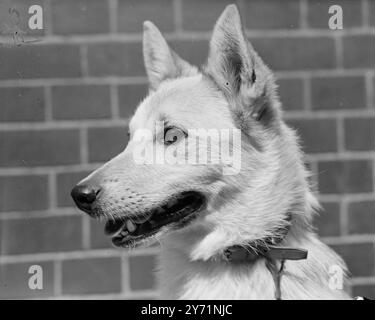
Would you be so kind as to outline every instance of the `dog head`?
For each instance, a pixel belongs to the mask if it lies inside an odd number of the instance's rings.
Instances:
[[[285,125],[281,116],[281,110],[272,73],[257,54],[246,38],[237,7],[231,4],[225,10],[216,23],[210,43],[209,54],[206,65],[199,69],[180,58],[169,46],[157,28],[150,22],[144,22],[143,50],[146,69],[150,85],[149,95],[140,103],[129,124],[130,140],[125,150],[82,181],[73,189],[72,195],[79,208],[96,217],[108,218],[105,229],[115,245],[126,247],[139,245],[155,239],[172,238],[176,245],[181,244],[193,258],[207,259],[229,245],[240,244],[275,235],[289,223],[286,218],[291,212],[297,223],[308,224],[310,217],[299,215],[305,211],[306,198],[311,197],[306,180],[306,175],[294,132]],[[226,160],[231,159],[236,161],[224,161],[225,147],[229,150]]]

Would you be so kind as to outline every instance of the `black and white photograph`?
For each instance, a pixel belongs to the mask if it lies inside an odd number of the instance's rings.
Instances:
[[[0,0],[0,300],[121,300],[137,316],[167,317],[216,315],[224,319],[238,312],[234,300],[370,300],[375,299],[375,0],[9,0]],[[180,308],[173,304],[176,299],[197,302]],[[250,302],[240,303],[246,309]]]

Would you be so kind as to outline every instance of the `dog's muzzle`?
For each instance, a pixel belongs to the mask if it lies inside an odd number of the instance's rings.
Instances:
[[[140,244],[146,239],[156,235],[162,229],[168,228],[168,230],[179,229],[190,223],[205,206],[206,202],[205,196],[199,192],[189,190],[171,195],[166,199],[161,200],[158,204],[150,208],[144,208],[144,210],[133,213],[120,213],[111,216],[105,225],[105,234],[112,238],[112,243],[116,246],[126,247]],[[75,186],[71,191],[71,195],[78,208],[95,218],[106,217],[105,212],[106,208],[101,207],[99,203],[99,195],[103,194],[100,187],[91,182],[86,181]]]

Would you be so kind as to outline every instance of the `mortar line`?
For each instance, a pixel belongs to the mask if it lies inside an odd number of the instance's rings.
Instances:
[[[45,167],[39,167],[31,168],[33,167],[4,168],[0,168],[0,176],[4,175],[6,176],[10,175],[14,176],[21,175],[47,175],[51,173],[57,173],[55,174],[88,171],[92,171],[96,169],[104,163],[92,163],[81,165],[69,165],[65,166]]]
[[[89,75],[88,55],[88,50],[87,45],[83,44],[82,44],[79,49],[80,55],[80,65],[81,69],[82,77],[87,78]]]
[[[101,77],[89,76],[85,78],[48,78],[26,79],[6,79],[0,80],[0,87],[29,86],[45,86],[47,82],[50,85],[70,85],[93,84],[147,84],[147,77],[141,76],[133,76],[129,77],[123,76],[105,76]],[[375,70],[369,70],[365,68],[355,68],[351,69],[325,69],[305,70],[275,71],[275,74],[278,79],[284,79],[308,76],[311,77],[337,77],[341,76],[345,77],[352,76],[363,76],[367,72],[370,76],[375,76]]]
[[[8,131],[37,130],[41,131],[54,129],[55,130],[89,128],[103,127],[102,128],[117,126],[125,128],[128,123],[129,119],[103,119],[99,120],[95,119],[81,120],[56,120],[45,122],[28,122],[6,123],[0,123],[0,131]],[[302,110],[286,111],[283,117],[286,119],[330,119],[351,117],[360,118],[375,117],[375,108],[369,109],[362,108],[364,109],[352,109],[330,110]]]
[[[343,69],[344,59],[343,41],[340,30],[339,32],[336,32],[334,37],[335,49],[336,65],[336,69]]]
[[[300,27],[303,31],[304,30],[308,29],[308,5],[307,0],[300,0],[299,4],[300,22]]]
[[[183,31],[183,24],[182,9],[183,3],[182,5],[182,0],[174,0],[173,3],[173,7],[174,25],[174,29],[177,34],[181,34]]]
[[[127,294],[131,292],[130,283],[130,275],[129,260],[127,256],[123,255],[121,258],[121,292],[125,294]]]
[[[115,84],[111,84],[110,87],[110,97],[111,115],[112,119],[119,119],[120,117],[120,109],[118,95],[118,86]]]
[[[50,85],[45,85],[43,90],[44,98],[44,105],[45,109],[44,112],[45,117],[45,121],[48,122],[53,120],[53,114],[52,89]]]
[[[132,292],[127,294],[121,293],[114,293],[92,294],[90,293],[82,295],[63,294],[59,296],[55,297],[47,297],[42,299],[51,300],[102,300],[131,299],[152,299],[158,296],[158,290],[154,289],[149,289],[147,290],[141,290]],[[35,299],[30,299],[33,300]]]
[[[90,234],[91,232],[90,223],[89,219],[85,216],[83,214],[82,219],[82,248],[86,250],[90,249]]]
[[[321,237],[322,241],[330,245],[354,244],[363,243],[374,243],[375,241],[375,235],[373,234],[363,234],[365,235],[359,234],[352,234],[354,235],[350,235],[331,237]]]
[[[81,164],[86,164],[90,161],[88,161],[89,156],[88,145],[88,129],[84,127],[80,129],[79,133],[80,151],[80,158]]]
[[[95,119],[81,119],[79,120],[55,120],[47,122],[28,122],[6,123],[0,123],[0,131],[11,131],[34,130],[40,131],[47,130],[57,130],[72,129],[91,128],[95,128],[102,127],[100,128],[112,127],[117,126],[125,128],[130,120],[128,119],[103,119],[99,120]]]
[[[109,12],[109,29],[111,33],[117,33],[118,29],[118,18],[117,13],[118,15],[118,1],[116,0],[108,0]]]
[[[310,111],[312,110],[312,103],[311,84],[311,79],[309,76],[305,76],[304,78],[303,76],[303,92],[304,108],[302,109]]]
[[[375,278],[374,276],[370,276],[366,277],[362,276],[363,277],[355,277],[351,279],[353,283],[357,285],[368,284],[375,284]]]
[[[21,254],[13,255],[4,255],[0,256],[0,264],[19,263],[23,262],[54,261],[75,260],[95,258],[103,258],[120,257],[124,254],[122,250],[108,248],[106,249],[76,250],[77,251],[63,252],[34,253]],[[159,247],[145,247],[143,248],[139,248],[136,250],[130,250],[127,254],[131,256],[156,255],[159,251]]]
[[[364,108],[360,109],[356,109],[324,110],[302,110],[304,111],[296,110],[290,110],[285,112],[284,118],[289,119],[331,119],[351,117],[360,118],[366,118],[370,116],[375,116],[375,110],[370,110]]]
[[[310,171],[312,175],[311,179],[312,179],[313,188],[316,190],[318,189],[318,174],[317,165],[316,161],[308,161],[309,165]]]
[[[51,171],[48,175],[48,188],[49,198],[48,196],[49,202],[49,209],[51,210],[57,208],[57,184],[56,173],[52,172]]]
[[[341,117],[337,117],[336,120],[336,125],[337,143],[337,152],[340,153],[344,153],[346,149],[345,148],[345,136],[344,123],[344,119]]]
[[[49,28],[45,29],[45,35],[50,36],[54,35],[53,34],[53,23],[52,10],[51,1],[49,0],[44,2],[43,13],[43,17],[44,21],[43,25],[48,27]]]
[[[53,262],[54,270],[54,281],[53,279],[54,287],[54,294],[56,297],[61,295],[62,293],[62,285],[63,281],[62,276],[62,265],[61,261],[57,261],[59,260]]]
[[[372,110],[374,109],[374,80],[373,76],[371,72],[367,71],[365,74],[365,81],[366,99],[366,105],[367,109]]]
[[[142,31],[140,28],[139,32],[117,33],[106,33],[79,35],[53,35],[44,37],[42,42],[34,42],[33,46],[39,46],[55,44],[65,44],[70,45],[74,44],[105,43],[127,43],[142,42]],[[332,30],[326,29],[274,29],[270,30],[258,29],[246,30],[246,35],[252,38],[292,38],[308,38],[321,37],[332,38]],[[182,32],[164,32],[163,34],[166,40],[173,41],[189,40],[193,38],[197,40],[201,40],[208,41],[211,36],[211,31],[187,31],[183,30]],[[375,35],[375,27],[371,26],[366,28],[362,26],[344,29],[339,31],[342,36],[354,36],[361,35],[365,32],[370,35]],[[0,36],[0,41],[5,42],[6,38]]]
[[[348,236],[349,234],[348,226],[349,228],[348,219],[348,201],[347,201],[344,196],[340,202],[340,235],[343,236]]]
[[[58,85],[69,85],[96,84],[143,84],[147,83],[147,78],[142,76],[124,77],[109,76],[99,77],[95,77],[89,76],[85,78],[48,78],[26,79],[14,79],[0,80],[0,87],[20,87],[27,86],[25,87],[45,86],[47,82],[49,86]]]
[[[81,214],[75,211],[77,209],[70,207],[66,207],[68,208],[61,208],[49,209],[42,211],[23,211],[5,212],[1,212],[0,215],[0,220],[5,220],[26,219],[24,218],[30,219],[34,219],[49,218],[67,216],[67,217],[72,216],[72,217],[80,215]]]
[[[371,193],[362,193],[364,194],[358,193],[360,194],[349,194],[345,195],[347,201],[352,202],[372,201],[375,200],[375,194]],[[337,202],[341,200],[344,196],[340,194],[319,194],[319,199],[323,201],[333,201]]]
[[[353,151],[346,152],[338,153],[334,152],[330,153],[322,153],[308,154],[305,158],[309,160],[312,159],[318,161],[346,161],[355,160],[372,161],[372,160],[374,156],[374,152],[373,151],[369,152],[364,152],[360,153]]]
[[[362,0],[361,4],[362,14],[362,26],[365,27],[369,27],[370,25],[370,9],[369,4],[367,0]]]

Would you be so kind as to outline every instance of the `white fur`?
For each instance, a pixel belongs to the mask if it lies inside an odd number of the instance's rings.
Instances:
[[[92,174],[88,179],[98,179],[102,187],[101,195],[97,202],[98,210],[111,217],[140,214],[158,205],[174,194],[188,190],[195,190],[204,194],[207,200],[207,208],[199,213],[199,217],[187,226],[178,230],[164,226],[155,238],[161,243],[158,277],[163,298],[182,299],[273,299],[275,289],[272,277],[262,258],[252,264],[234,265],[224,260],[223,251],[231,245],[244,245],[271,236],[276,236],[280,229],[288,227],[287,216],[291,214],[290,230],[281,245],[308,249],[308,260],[286,262],[281,287],[283,299],[345,299],[350,297],[342,290],[329,289],[329,267],[337,265],[346,270],[345,264],[333,251],[318,239],[312,228],[312,219],[318,204],[307,179],[309,175],[305,168],[295,132],[284,124],[281,115],[281,108],[272,74],[253,49],[245,39],[238,11],[235,6],[229,6],[218,20],[212,37],[208,62],[203,74],[173,53],[156,27],[150,22],[145,22],[144,37],[144,53],[146,68],[150,79],[151,91],[148,97],[142,101],[130,123],[131,136],[138,128],[154,130],[155,122],[166,119],[178,127],[193,129],[205,128],[226,129],[241,128],[243,135],[241,147],[242,162],[240,174],[234,176],[224,175],[218,166],[212,165],[199,166],[189,165],[178,166],[164,165],[136,165],[131,156],[136,144],[132,138],[125,151]],[[267,106],[263,120],[257,120],[251,115],[262,106]],[[155,138],[162,133],[155,131]]]

